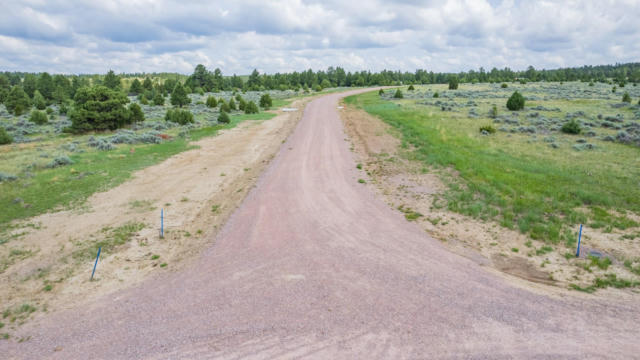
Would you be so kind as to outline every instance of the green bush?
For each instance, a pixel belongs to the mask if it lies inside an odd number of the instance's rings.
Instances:
[[[482,133],[487,133],[492,134],[496,132],[496,130],[493,126],[489,125],[484,125],[479,128],[479,131]]]
[[[403,94],[400,89],[397,89],[393,97],[399,99],[403,98]]]
[[[50,115],[54,112],[52,108],[48,107],[47,107],[45,111],[47,115]]]
[[[238,100],[238,110],[243,111],[244,111],[247,103],[246,102],[241,96]]]
[[[79,133],[97,130],[97,131],[112,130],[120,128],[130,123],[131,114],[129,110],[125,105],[129,102],[128,98],[123,92],[98,85],[93,87],[85,87],[78,89],[75,95],[75,106],[70,115],[71,123],[70,132]]]
[[[0,128],[0,145],[11,144],[13,141],[13,139],[6,131],[1,125]]]
[[[133,103],[129,105],[129,111],[131,112],[131,116],[130,120],[132,123],[141,122],[145,120],[145,117],[143,112],[141,108],[138,104],[134,103]]]
[[[159,92],[158,92],[153,99],[153,101],[154,105],[159,106],[163,106],[165,101],[165,99],[163,95]]]
[[[224,102],[220,102],[220,110],[221,112],[225,112],[229,113],[231,112],[231,108],[230,108],[229,104],[228,104]]]
[[[508,100],[506,105],[509,110],[514,111],[521,110],[523,109],[525,104],[525,100],[523,96],[517,91],[515,91]]]
[[[26,94],[21,86],[16,85],[10,91],[5,99],[4,103],[7,110],[17,116],[21,115],[31,107],[31,101],[27,94]]]
[[[623,93],[622,102],[630,103],[631,102],[631,98],[628,92]]]
[[[506,83],[502,83],[501,86],[501,88],[507,88],[508,86],[508,84]]]
[[[416,90],[415,89],[412,83],[408,88],[407,90],[410,91]]]
[[[39,111],[40,110],[35,110],[31,112],[29,120],[30,121],[36,124],[41,125],[48,123],[48,118],[45,112]]]
[[[220,123],[226,123],[224,124],[230,123],[230,118],[227,112],[222,111],[218,117],[217,121]]]
[[[314,91],[319,92],[323,90],[321,86],[319,85],[315,85],[314,87]]]
[[[494,103],[491,108],[489,112],[489,117],[494,119],[497,118],[498,114],[498,110],[496,105]]]
[[[457,76],[450,76],[448,85],[449,90],[457,90],[459,85],[459,80]]]
[[[170,101],[172,105],[181,107],[190,103],[191,103],[191,99],[189,98],[187,94],[190,93],[190,90],[182,85],[179,81],[177,83],[171,94]]]
[[[579,123],[574,119],[571,119],[570,121],[566,123],[562,126],[561,130],[563,133],[572,134],[578,134],[581,132],[581,128]]]
[[[382,89],[380,89],[378,93],[379,95],[383,95],[384,94],[384,90]]]
[[[439,94],[437,91],[433,94],[433,98],[439,98]]]
[[[269,94],[263,94],[260,99],[259,104],[260,102],[260,107],[264,109],[269,109],[272,105],[272,99]]]
[[[148,100],[146,96],[144,95],[143,94],[140,100],[140,103],[144,105],[148,105]]]
[[[237,110],[235,100],[232,98],[231,98],[228,103],[230,109],[233,110]]]
[[[214,108],[218,106],[216,98],[213,96],[208,96],[206,100],[206,106],[210,108]]]
[[[165,120],[183,125],[189,124],[194,122],[193,114],[189,110],[175,109],[168,109],[165,115]]]
[[[258,107],[253,101],[249,101],[245,106],[245,114],[255,114],[259,113],[259,111]]]
[[[33,105],[39,110],[44,110],[46,107],[46,103],[45,99],[42,95],[38,90],[35,90],[33,97]]]

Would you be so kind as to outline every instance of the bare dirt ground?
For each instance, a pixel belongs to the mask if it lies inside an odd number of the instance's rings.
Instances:
[[[583,267],[590,262],[586,255],[592,248],[618,259],[631,258],[640,254],[640,242],[619,240],[620,234],[604,232],[600,229],[584,228],[582,242],[582,255],[580,259],[573,257],[565,258],[564,253],[573,253],[575,249],[564,249],[563,245],[551,245],[556,249],[546,252],[543,247],[548,244],[530,239],[517,231],[507,229],[491,221],[482,221],[448,211],[442,198],[448,186],[442,180],[456,177],[455,172],[447,168],[433,169],[420,162],[408,160],[401,146],[400,136],[393,128],[362,110],[349,106],[344,106],[340,113],[347,133],[352,141],[352,148],[363,168],[371,178],[371,187],[393,208],[408,215],[415,211],[423,215],[413,220],[429,234],[440,241],[449,249],[483,266],[526,280],[522,285],[531,287],[531,282],[554,286],[565,289],[572,283],[588,286],[595,277],[608,273],[614,273],[623,278],[637,278],[617,260],[605,271],[592,266],[587,272]],[[615,290],[617,289],[598,290],[597,296],[610,297],[626,297],[638,294],[638,289]],[[549,291],[544,287],[535,287],[542,291]]]
[[[213,137],[208,137],[193,143],[200,148],[181,153],[163,162],[135,173],[133,179],[108,191],[94,194],[81,209],[44,214],[23,222],[37,226],[17,228],[15,233],[28,232],[23,236],[12,241],[7,248],[32,250],[30,256],[19,259],[0,276],[0,312],[9,309],[15,314],[23,304],[34,306],[38,311],[10,315],[0,321],[7,325],[0,332],[15,328],[28,317],[40,317],[44,312],[76,307],[82,303],[137,283],[152,274],[176,270],[183,266],[206,246],[210,245],[219,227],[238,206],[301,117],[306,100],[301,100],[291,105],[301,110],[283,113],[267,121],[246,121]],[[109,238],[112,230],[133,223],[142,228],[133,232],[131,241],[119,247],[111,254],[102,254],[94,282],[89,282],[95,252],[79,257],[73,255],[91,242]],[[161,207],[164,211],[165,238],[161,239],[159,235]],[[49,291],[44,290],[47,283],[52,287]]]
[[[607,301],[568,296],[550,296],[518,287],[475,263],[450,251],[377,197],[373,190],[357,180],[368,177],[357,168],[336,109],[341,94],[332,94],[310,102],[295,130],[243,202],[200,258],[180,271],[154,277],[134,287],[105,296],[84,307],[67,310],[24,325],[16,336],[30,340],[0,342],[0,352],[7,358],[98,359],[313,358],[323,359],[509,358],[632,358],[640,352],[636,334],[640,313],[640,303],[621,299]]]

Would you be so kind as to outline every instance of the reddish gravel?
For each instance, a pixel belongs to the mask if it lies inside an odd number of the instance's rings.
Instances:
[[[20,336],[33,336],[25,343],[0,341],[0,358],[113,359],[295,358],[299,357],[359,359],[382,358],[396,359],[411,358],[640,358],[640,305],[636,302],[589,300],[571,297],[550,297],[518,288],[468,260],[451,253],[373,195],[369,189],[356,181],[364,175],[357,169],[336,110],[337,100],[345,94],[332,94],[309,103],[298,127],[213,244],[193,266],[176,274],[170,272],[84,308],[51,315],[40,322],[25,326]]]

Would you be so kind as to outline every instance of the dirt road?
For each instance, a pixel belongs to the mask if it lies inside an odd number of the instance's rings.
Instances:
[[[20,335],[33,337],[24,343],[0,342],[0,353],[9,354],[8,358],[109,359],[298,358],[500,358],[632,358],[640,355],[637,333],[640,322],[640,304],[618,300],[613,304],[581,297],[540,294],[511,284],[474,263],[448,251],[373,195],[358,179],[366,177],[356,167],[336,109],[339,93],[315,100],[307,106],[303,119],[245,200],[219,234],[216,242],[193,266],[99,300],[90,307],[64,312],[25,327]]]

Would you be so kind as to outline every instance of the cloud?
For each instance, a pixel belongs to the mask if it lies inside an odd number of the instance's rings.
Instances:
[[[640,14],[640,3],[633,0],[586,1],[454,0],[446,1],[424,0],[365,0],[354,2],[331,0],[247,0],[225,1],[167,0],[106,0],[100,1],[25,0],[4,4],[0,17],[0,70],[75,73],[104,73],[110,68],[118,72],[171,71],[190,73],[196,64],[202,63],[211,68],[220,67],[225,74],[247,74],[254,68],[270,73],[342,66],[348,70],[377,70],[387,69],[412,71],[419,68],[436,71],[464,71],[481,67],[522,69],[529,65],[540,68],[637,61],[640,57],[640,28],[636,25]]]

